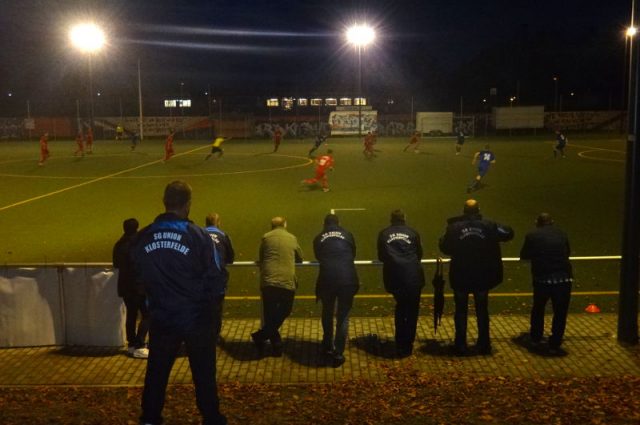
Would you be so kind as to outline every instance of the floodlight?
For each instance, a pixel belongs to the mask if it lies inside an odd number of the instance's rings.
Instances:
[[[105,43],[105,35],[101,28],[92,23],[87,23],[85,24],[80,24],[72,27],[69,33],[69,37],[73,46],[86,53],[92,53],[101,49]]]
[[[631,26],[627,28],[626,35],[628,37],[633,37],[635,36],[637,32],[637,28],[633,26]]]
[[[373,29],[366,24],[357,24],[347,29],[346,36],[348,42],[353,45],[357,47],[363,47],[373,42],[375,38],[375,33]]]

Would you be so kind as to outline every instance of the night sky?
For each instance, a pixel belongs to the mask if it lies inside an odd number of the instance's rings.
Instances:
[[[194,1],[138,0],[66,1],[3,0],[0,16],[0,88],[4,105],[29,99],[53,106],[59,99],[80,97],[86,90],[87,59],[70,46],[66,35],[71,24],[88,18],[105,27],[109,45],[93,59],[94,87],[104,98],[135,97],[137,58],[141,60],[145,96],[163,98],[179,95],[181,84],[185,96],[200,97],[210,86],[214,95],[256,97],[277,96],[356,95],[357,56],[353,48],[345,44],[344,29],[353,22],[367,22],[377,29],[377,42],[363,52],[363,84],[365,93],[372,99],[397,98],[400,102],[412,97],[425,108],[453,108],[462,96],[471,109],[487,96],[491,87],[497,87],[496,104],[504,103],[508,97],[517,93],[522,104],[549,104],[553,93],[553,75],[560,77],[559,89],[566,99],[566,105],[578,109],[620,107],[623,80],[625,47],[624,30],[630,19],[631,1],[527,0],[496,1],[436,0],[408,1],[331,1],[279,0]]]

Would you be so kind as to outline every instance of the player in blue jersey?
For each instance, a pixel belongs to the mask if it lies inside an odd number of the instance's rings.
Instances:
[[[469,193],[480,188],[481,180],[488,172],[491,164],[496,162],[495,156],[491,150],[489,144],[486,144],[483,150],[476,152],[474,156],[472,161],[472,165],[474,165],[478,162],[477,168],[478,172],[474,180],[467,189],[467,193]]]
[[[553,152],[554,156],[554,158],[558,156],[558,153],[560,153],[561,157],[564,158],[566,157],[564,151],[568,139],[566,137],[560,130],[555,130],[556,136],[556,141],[557,143],[555,147]]]

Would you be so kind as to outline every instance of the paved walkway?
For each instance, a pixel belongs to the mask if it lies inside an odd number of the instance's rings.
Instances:
[[[404,363],[422,371],[437,374],[454,372],[532,378],[640,375],[640,347],[624,347],[616,342],[617,316],[612,314],[584,314],[570,315],[564,347],[569,355],[562,357],[547,357],[532,353],[514,339],[528,328],[528,317],[519,315],[492,316],[492,341],[494,352],[492,356],[451,357],[443,347],[453,338],[453,321],[446,317],[434,337],[431,317],[420,317],[418,331],[418,342],[413,356],[403,359],[394,359],[393,332],[393,321],[392,317],[372,318],[352,318],[350,324],[350,340],[345,353],[346,363],[337,369],[327,365],[319,351],[322,332],[319,319],[288,319],[282,329],[285,345],[284,356],[258,359],[253,345],[250,340],[250,333],[258,328],[258,320],[226,320],[222,333],[224,340],[218,351],[218,382],[305,383],[330,382],[360,378],[383,379],[384,371],[380,366],[394,362]],[[0,349],[0,386],[45,385],[102,386],[138,386],[143,384],[146,361],[127,357],[122,348],[104,347],[38,347],[32,348]],[[191,383],[191,377],[187,358],[183,356],[177,359],[169,382],[175,384]],[[475,332],[475,320],[470,320],[470,332]],[[476,340],[473,333],[469,342]]]

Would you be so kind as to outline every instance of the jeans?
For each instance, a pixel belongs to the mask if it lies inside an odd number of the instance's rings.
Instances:
[[[216,383],[216,349],[215,345],[216,337],[215,330],[217,325],[213,317],[209,321],[193,330],[185,331],[164,328],[152,321],[150,326],[149,355],[142,398],[142,415],[140,419],[142,423],[161,424],[163,420],[161,414],[164,405],[166,389],[171,370],[182,343],[185,344],[195,388],[196,404],[203,418],[203,424],[220,425],[226,424],[226,418],[219,412],[219,401]],[[213,305],[209,311],[213,313]]]
[[[125,326],[127,342],[129,347],[139,348],[144,347],[149,327],[149,314],[145,295],[126,295],[123,299],[126,309],[126,315]],[[141,316],[141,319],[136,329],[138,314],[139,312]]]
[[[553,314],[551,333],[549,340],[549,346],[556,348],[562,344],[565,328],[571,293],[571,283],[562,283],[553,285],[534,285],[533,304],[531,312],[530,325],[530,335],[532,340],[538,342],[542,339],[544,328],[544,319],[545,307],[548,300],[551,299]]]
[[[261,289],[262,295],[264,321],[263,326],[260,330],[253,334],[256,339],[263,341],[269,339],[272,344],[281,344],[281,338],[279,330],[285,319],[291,314],[295,292],[290,290],[268,286]]]
[[[396,302],[395,311],[395,337],[397,350],[411,352],[416,334],[420,302],[421,287],[407,287],[394,292],[393,295]]]
[[[468,305],[469,293],[473,294],[474,298],[478,332],[477,346],[481,348],[490,348],[489,318],[488,305],[488,291],[478,291],[472,292],[458,291],[454,290],[455,314],[454,312],[455,332],[455,346],[459,349],[463,350],[467,348],[466,331],[467,333]]]
[[[354,297],[358,289],[355,285],[328,290],[319,297],[322,303],[322,318],[323,338],[322,342],[323,348],[336,354],[342,355],[345,348],[348,331],[348,316],[352,306]],[[334,310],[336,315],[335,338],[334,337],[333,322]]]

